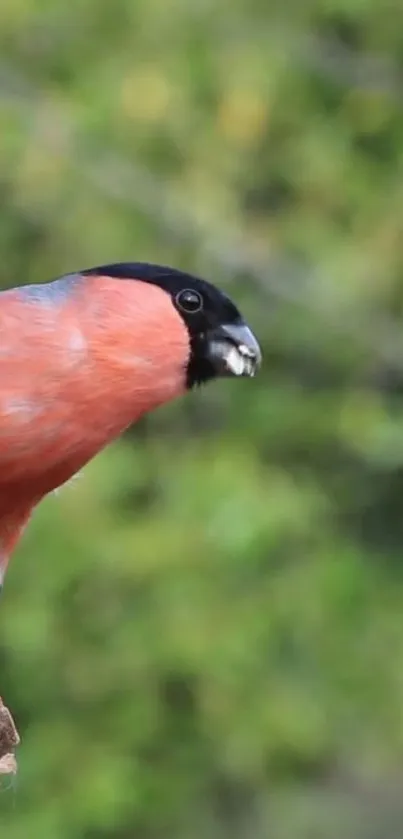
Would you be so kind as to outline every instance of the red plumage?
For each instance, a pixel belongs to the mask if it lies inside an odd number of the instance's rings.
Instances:
[[[255,339],[231,301],[210,283],[172,269],[138,263],[109,266],[63,277],[44,286],[27,286],[2,292],[0,296],[0,586],[11,554],[34,508],[45,495],[67,481],[107,444],[145,413],[178,396],[194,385],[221,375],[253,375],[260,361],[260,350]]]
[[[27,294],[24,289],[3,292],[0,298],[0,569],[4,571],[11,553],[34,507],[44,495],[64,483],[101,449],[144,413],[185,391],[185,371],[189,350],[189,337],[185,326],[166,293],[157,286],[138,282],[124,282],[106,277],[89,277],[82,283],[72,283],[69,293],[54,297]]]

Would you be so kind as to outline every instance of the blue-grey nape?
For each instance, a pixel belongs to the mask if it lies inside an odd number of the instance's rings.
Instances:
[[[43,284],[33,284],[22,286],[17,290],[25,300],[46,304],[51,304],[61,302],[69,298],[79,284],[83,283],[83,277],[77,273],[72,273]]]

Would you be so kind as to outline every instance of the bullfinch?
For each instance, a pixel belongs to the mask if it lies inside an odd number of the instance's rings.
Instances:
[[[144,414],[194,388],[220,376],[253,376],[261,364],[261,353],[257,340],[228,296],[208,282],[184,272],[167,267],[145,263],[122,263],[102,266],[65,275],[49,283],[22,286],[0,292],[0,588],[3,582],[9,559],[34,509],[44,496],[64,484],[101,450]]]

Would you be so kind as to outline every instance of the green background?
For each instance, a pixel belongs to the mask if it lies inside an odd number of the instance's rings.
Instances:
[[[11,565],[0,609],[0,692],[14,712],[22,738],[17,779],[3,779],[0,792],[0,837],[11,839],[395,839],[403,835],[403,390],[403,7],[398,0],[222,0],[0,0],[0,281],[3,286],[49,279],[65,272],[110,261],[147,260],[193,270],[229,290],[263,343],[265,364],[255,381],[223,381],[154,413],[89,465],[80,478],[41,505]]]

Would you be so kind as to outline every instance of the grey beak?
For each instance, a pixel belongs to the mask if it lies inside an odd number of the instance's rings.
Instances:
[[[241,322],[233,324],[223,324],[213,330],[207,335],[208,343],[208,356],[220,375],[227,376],[254,376],[262,361],[262,354],[258,343],[253,333],[247,325]]]

